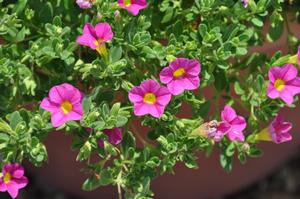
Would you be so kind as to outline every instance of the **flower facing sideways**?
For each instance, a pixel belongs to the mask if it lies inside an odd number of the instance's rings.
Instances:
[[[76,42],[81,45],[88,46],[93,49],[97,50],[104,58],[107,58],[108,54],[105,43],[113,39],[113,33],[111,27],[108,23],[99,23],[94,27],[89,23],[88,23],[84,26],[83,33],[83,34],[77,38]]]
[[[135,16],[138,15],[138,14],[141,9],[145,9],[147,6],[147,1],[145,0],[118,0],[118,5],[123,8],[129,11],[131,14]]]
[[[240,116],[238,116],[233,108],[229,106],[225,106],[223,111],[221,113],[221,117],[223,122],[229,126],[229,129],[225,132],[230,140],[233,141],[244,141],[245,139],[243,132],[243,131],[246,127],[246,125],[247,125],[245,120],[244,117]]]
[[[103,130],[104,134],[106,134],[108,137],[108,142],[113,145],[118,145],[122,140],[122,132],[120,128],[115,128],[111,129],[105,129]],[[104,148],[104,141],[101,139],[98,140],[98,145],[102,148]]]
[[[267,95],[272,99],[278,98],[280,97],[286,104],[291,105],[293,102],[294,95],[300,93],[300,78],[296,76],[298,75],[298,73],[297,69],[292,65],[291,64],[287,64],[282,67],[274,67],[269,70],[269,77],[270,83],[267,90]]]
[[[219,122],[215,120],[212,120],[212,121],[204,123],[199,127],[193,131],[192,131],[191,135],[200,135],[213,140],[213,141],[217,142],[221,141],[221,140],[229,129],[230,129],[230,125],[228,123],[224,122]]]
[[[25,187],[28,183],[28,181],[27,177],[24,176],[24,169],[20,164],[14,163],[16,164],[7,164],[3,167],[2,172],[1,174],[0,172],[0,192],[5,192],[7,191],[12,198],[16,198],[18,195],[19,189],[21,189]]]
[[[140,86],[137,86],[130,90],[129,95],[129,99],[133,104],[134,102],[134,113],[136,116],[140,116],[148,114],[152,115],[153,117],[160,118],[161,116],[164,112],[165,106],[169,103],[171,98],[171,94],[167,88],[162,86],[160,86],[160,84],[154,80],[144,80],[146,81],[142,82]]]
[[[65,122],[73,120],[81,120],[83,116],[83,109],[82,105],[83,95],[78,89],[67,83],[63,83],[65,84],[58,85],[51,88],[49,92],[49,97],[44,98],[42,102],[41,103],[41,108],[45,109],[51,113],[51,122],[53,126],[54,127],[58,127],[64,124]]]
[[[279,113],[271,123],[268,128],[263,129],[263,130],[256,135],[256,140],[267,141],[272,141],[277,144],[278,144],[292,140],[292,136],[289,133],[292,127],[292,123],[288,122],[284,122],[284,119],[282,115],[280,114]]]
[[[162,83],[167,84],[167,86],[169,90],[173,95],[177,95],[183,93],[185,89],[186,90],[193,90],[198,88],[200,83],[200,80],[199,75],[201,71],[201,67],[199,62],[196,60],[191,60],[184,58],[177,58],[175,61],[171,62],[169,66],[163,69],[160,73],[160,79]]]

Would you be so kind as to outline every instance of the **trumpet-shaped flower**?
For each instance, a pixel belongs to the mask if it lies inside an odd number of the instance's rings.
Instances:
[[[297,54],[294,55],[289,57],[288,63],[292,64],[296,64],[294,65],[298,64],[299,67],[300,65],[300,45],[298,46],[298,50]]]
[[[76,0],[77,5],[81,8],[83,9],[87,9],[91,8],[93,4],[92,4],[94,0]]]
[[[122,132],[120,128],[115,128],[111,129],[105,129],[103,130],[104,134],[106,134],[108,137],[108,142],[113,145],[118,145],[122,140]],[[99,139],[98,141],[98,145],[102,148],[104,148],[104,143],[103,139]]]
[[[142,82],[140,86],[137,86],[130,90],[129,95],[129,99],[133,104],[134,102],[134,114],[138,116],[140,116],[148,114],[152,115],[153,117],[160,118],[164,111],[165,107],[170,101],[171,97],[171,93],[169,91],[166,87],[160,86],[160,84],[154,80],[144,80],[146,81]]]
[[[221,117],[224,123],[228,125],[230,128],[225,132],[230,140],[233,141],[237,140],[238,141],[244,141],[245,139],[243,132],[243,131],[246,127],[246,123],[245,119],[241,116],[238,116],[233,108],[229,106],[225,106],[223,111],[221,113]]]
[[[44,98],[42,102],[41,103],[41,108],[45,109],[51,113],[51,122],[53,126],[54,127],[58,127],[64,124],[65,122],[73,120],[81,120],[83,116],[83,109],[82,105],[83,95],[78,89],[67,83],[63,83],[65,84],[58,85],[51,88],[49,92],[49,97]]]
[[[277,144],[278,144],[292,140],[292,136],[289,133],[292,127],[292,123],[288,122],[284,122],[284,119],[282,115],[280,114],[279,113],[271,123],[268,128],[263,129],[263,130],[256,135],[256,140],[267,141],[272,141]]]
[[[201,67],[199,62],[196,60],[192,60],[184,58],[177,58],[175,61],[171,62],[169,66],[164,68],[160,73],[160,79],[162,83],[167,84],[167,86],[169,90],[173,95],[177,95],[183,93],[185,89],[186,90],[193,90],[198,88],[200,83],[200,80],[199,75],[201,71]]]
[[[145,0],[118,0],[118,5],[123,8],[129,11],[131,14],[135,16],[138,15],[138,14],[141,9],[145,9],[147,6],[147,1]]]
[[[291,64],[287,64],[282,67],[274,67],[269,70],[269,77],[270,83],[267,90],[267,95],[272,99],[274,99],[280,97],[285,103],[289,105],[293,103],[294,98],[293,100],[294,95],[300,93],[300,78],[296,76],[298,75],[298,73],[297,69],[292,65]]]
[[[0,192],[5,192],[7,191],[12,198],[16,198],[18,195],[19,189],[21,189],[25,187],[28,183],[28,181],[27,177],[24,176],[24,169],[20,164],[14,163],[16,164],[7,164],[3,167],[2,172],[1,174],[0,172]]]
[[[96,24],[95,28],[89,23],[88,23],[84,26],[83,33],[83,34],[77,38],[76,42],[81,45],[88,46],[93,49],[97,50],[100,54],[106,57],[107,57],[108,54],[105,43],[113,39],[113,33],[111,27],[108,23],[100,23]]]

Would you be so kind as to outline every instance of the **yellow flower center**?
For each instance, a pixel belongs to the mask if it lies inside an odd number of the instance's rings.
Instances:
[[[157,102],[156,95],[152,93],[146,93],[144,97],[144,102],[148,104],[155,104],[156,100]]]
[[[12,177],[10,173],[8,171],[4,176],[3,180],[5,184],[9,183]]]
[[[173,72],[173,77],[177,78],[183,76],[185,73],[185,69],[184,68],[181,68],[177,69],[177,70]]]
[[[131,5],[131,0],[124,0],[124,4],[127,8],[128,7]]]
[[[275,87],[277,91],[282,91],[284,89],[285,85],[285,81],[284,81],[281,79],[277,79],[275,82],[274,87]]]
[[[65,113],[63,114],[68,114],[72,109],[73,107],[71,103],[67,100],[65,101],[61,104],[61,110]]]

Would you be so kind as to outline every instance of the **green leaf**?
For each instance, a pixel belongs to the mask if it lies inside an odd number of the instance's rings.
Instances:
[[[254,25],[258,27],[262,27],[263,25],[263,21],[261,19],[257,18],[252,18],[251,21]]]
[[[122,57],[122,47],[120,46],[115,46],[111,48],[110,51],[110,60],[112,63],[117,61],[121,59]]]
[[[232,142],[227,146],[226,151],[226,156],[231,157],[234,155],[235,151],[235,146],[234,142]]]

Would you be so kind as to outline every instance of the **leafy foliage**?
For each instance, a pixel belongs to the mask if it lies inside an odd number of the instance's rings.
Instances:
[[[92,9],[86,10],[79,9],[73,0],[32,0],[6,1],[0,0],[0,96],[1,104],[0,111],[0,166],[7,162],[20,162],[25,158],[38,167],[47,160],[47,151],[43,143],[49,132],[61,131],[73,137],[72,149],[78,150],[77,161],[84,161],[87,165],[85,169],[89,177],[83,184],[83,190],[90,190],[110,184],[116,185],[123,189],[127,198],[151,198],[154,194],[150,189],[151,179],[170,171],[179,160],[189,168],[198,169],[196,152],[201,151],[208,155],[217,144],[220,151],[220,164],[227,172],[233,168],[232,160],[236,154],[241,163],[245,163],[247,157],[256,157],[262,154],[251,138],[259,129],[260,123],[269,121],[284,104],[278,100],[271,100],[266,97],[267,75],[269,68],[282,59],[280,51],[269,58],[265,53],[249,53],[249,48],[262,44],[266,41],[275,41],[280,38],[287,16],[282,14],[283,7],[288,8],[282,0],[249,0],[249,6],[246,10],[239,1],[227,0],[148,0],[148,8],[135,17],[117,7],[116,1],[106,0],[96,0]],[[179,56],[197,59],[202,64],[201,87],[195,92],[190,92],[174,97],[161,118],[155,119],[149,116],[135,118],[132,113],[132,107],[127,98],[128,91],[135,85],[146,79],[157,79],[162,68]],[[191,137],[190,133],[202,124],[204,120],[219,119],[218,104],[221,99],[225,99],[229,104],[241,106],[246,110],[249,136],[245,142],[231,142],[225,138],[219,145],[204,137]],[[69,82],[86,94],[83,104],[85,115],[81,122],[70,122],[54,130],[49,122],[50,114],[39,109],[39,104],[52,86],[64,82]],[[96,52],[84,47],[79,47],[75,42],[85,23],[90,22],[94,24],[102,21],[108,22],[113,28],[114,38],[109,45],[109,61],[105,62]],[[102,130],[120,126],[124,132],[122,144],[115,146],[106,141],[103,149],[98,146],[97,139],[108,139]],[[179,116],[181,106],[186,104],[192,108],[192,113],[188,119]],[[291,38],[288,44],[293,50],[299,41],[289,32]],[[215,96],[211,98],[206,97],[204,87],[215,91]],[[138,132],[137,121],[148,128],[147,132]],[[265,35],[261,29],[270,20],[269,34]],[[90,158],[95,153],[100,159],[96,162],[90,162]],[[94,130],[90,133],[86,132],[88,127]],[[117,8],[121,14],[114,15]],[[215,112],[210,111],[216,105]]]

